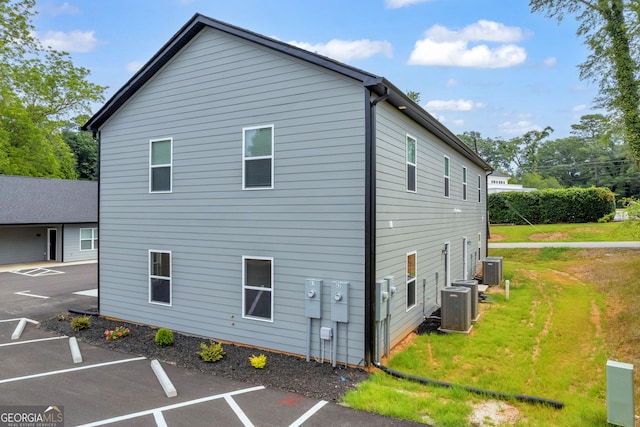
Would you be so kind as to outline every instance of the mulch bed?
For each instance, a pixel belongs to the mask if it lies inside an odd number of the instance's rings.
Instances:
[[[226,355],[215,363],[204,362],[197,353],[201,343],[209,344],[209,339],[173,332],[174,342],[172,346],[159,347],[154,340],[157,329],[147,326],[112,320],[96,316],[91,316],[91,328],[79,331],[72,331],[70,319],[67,315],[64,320],[54,318],[41,322],[41,328],[69,336],[75,336],[79,341],[117,351],[159,360],[173,365],[235,380],[264,386],[270,388],[337,403],[346,392],[368,378],[369,374],[361,369],[339,365],[334,368],[330,362],[320,363],[312,360],[308,362],[303,358],[246,347],[222,343]],[[112,330],[119,326],[124,326],[130,328],[130,336],[106,342],[105,330]],[[253,368],[248,360],[251,355],[266,354],[267,363],[264,369]]]

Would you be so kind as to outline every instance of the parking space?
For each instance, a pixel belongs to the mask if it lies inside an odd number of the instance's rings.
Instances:
[[[95,265],[55,267],[63,273],[50,275],[22,275],[0,272],[0,403],[4,405],[43,405],[64,407],[65,426],[187,426],[209,425],[240,426],[311,426],[340,425],[373,427],[390,425],[417,425],[413,423],[394,420],[285,392],[266,389],[262,386],[233,381],[160,362],[161,369],[177,392],[176,396],[169,398],[149,359],[78,342],[78,349],[83,361],[74,363],[68,337],[58,336],[39,328],[34,318],[21,315],[30,313],[45,319],[67,309],[71,304],[81,307],[96,303],[90,291],[95,288]],[[24,327],[18,338],[15,334],[22,319]],[[44,299],[25,295],[25,291],[48,298]]]

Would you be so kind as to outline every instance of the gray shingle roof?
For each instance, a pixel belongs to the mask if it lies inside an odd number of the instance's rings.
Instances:
[[[32,177],[0,175],[0,225],[29,224],[86,223],[98,222],[98,182],[40,178]]]

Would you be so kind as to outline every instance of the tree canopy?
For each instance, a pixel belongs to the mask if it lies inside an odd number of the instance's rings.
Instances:
[[[76,157],[63,137],[62,133],[67,123],[79,115],[90,113],[91,103],[103,101],[106,88],[89,82],[90,70],[74,66],[69,54],[41,46],[38,40],[34,38],[35,30],[32,21],[35,13],[35,0],[0,0],[0,173],[8,174],[73,179],[77,178]]]

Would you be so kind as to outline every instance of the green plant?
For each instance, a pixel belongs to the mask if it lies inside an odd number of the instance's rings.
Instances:
[[[249,359],[252,366],[257,369],[263,369],[266,365],[267,358],[265,354],[261,354],[257,356],[256,355],[252,355]]]
[[[128,336],[130,333],[130,329],[123,326],[119,326],[112,330],[105,330],[106,341],[111,341]]]
[[[69,320],[69,316],[70,317],[67,313],[63,312],[60,312],[56,314],[56,319],[59,321],[64,321]]]
[[[156,344],[162,347],[172,345],[173,343],[173,335],[172,331],[166,328],[160,328],[157,332],[155,336],[155,340]]]
[[[200,343],[201,351],[196,353],[206,362],[215,362],[221,359],[227,353],[225,353],[221,344],[210,341],[210,345],[206,345],[205,343]]]
[[[84,316],[80,317],[76,317],[71,320],[71,326],[74,331],[79,331],[81,330],[90,328],[91,325],[89,316]]]

